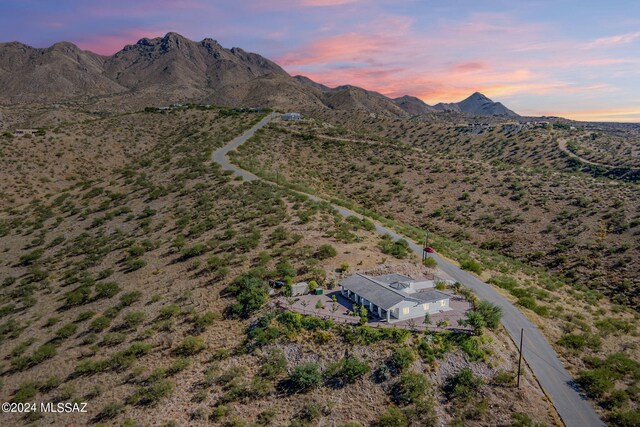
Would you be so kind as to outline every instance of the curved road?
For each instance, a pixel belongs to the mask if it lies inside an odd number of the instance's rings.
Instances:
[[[558,148],[563,152],[569,156],[578,160],[583,163],[594,166],[598,167],[602,167],[610,169],[621,169],[635,171],[640,171],[640,168],[636,167],[628,166],[617,166],[600,163],[590,161],[581,157],[569,149],[566,139],[562,139],[558,138]]]
[[[515,343],[519,342],[521,329],[524,329],[523,357],[530,367],[545,392],[552,402],[565,425],[569,427],[580,427],[603,426],[604,424],[588,401],[580,394],[570,374],[564,367],[554,350],[534,324],[525,317],[523,313],[489,285],[478,278],[437,255],[433,254],[438,263],[439,268],[454,279],[475,292],[478,297],[502,308],[502,324]],[[259,177],[230,163],[226,156],[228,152],[235,149],[252,137],[255,131],[266,125],[277,114],[271,113],[250,129],[213,153],[212,159],[221,165],[224,170],[230,171],[248,181],[261,180]],[[388,234],[396,239],[405,238],[414,252],[421,257],[423,248],[388,228],[376,223],[376,231],[381,234]],[[340,206],[333,205],[342,215],[347,216],[359,214]],[[318,197],[306,194],[311,200],[324,201]]]

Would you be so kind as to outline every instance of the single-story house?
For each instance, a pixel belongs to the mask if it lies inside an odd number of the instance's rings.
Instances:
[[[450,295],[434,289],[435,282],[431,280],[418,280],[411,277],[395,273],[381,276],[371,276],[357,273],[346,278],[340,282],[342,295],[358,304],[366,307],[371,313],[384,320],[391,322],[418,318],[423,319],[427,313],[432,314],[450,310]]]
[[[302,120],[302,116],[300,113],[294,112],[289,112],[282,115],[282,120]]]

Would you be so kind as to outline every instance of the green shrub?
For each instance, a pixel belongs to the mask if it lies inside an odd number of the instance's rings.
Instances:
[[[406,347],[397,347],[391,357],[391,363],[397,370],[401,371],[409,367],[415,360],[415,353],[410,348]]]
[[[123,326],[128,329],[134,329],[138,327],[144,320],[146,316],[144,312],[136,311],[127,313],[124,317],[124,321]]]
[[[291,277],[291,278],[295,277],[297,272],[296,270],[287,260],[281,262],[276,265],[276,270],[277,274],[281,277]]]
[[[95,332],[100,332],[109,327],[110,323],[111,323],[111,319],[105,316],[100,316],[92,321],[89,326],[89,330]]]
[[[530,416],[524,413],[516,413],[518,412],[512,414],[512,420],[511,427],[544,427],[544,424],[535,423]]]
[[[182,252],[181,259],[184,260],[198,256],[203,254],[208,250],[207,245],[200,243],[196,244],[193,244],[195,245],[183,249]]]
[[[607,335],[612,334],[618,336],[624,334],[628,334],[634,331],[634,327],[632,323],[622,319],[610,318],[606,318],[595,322],[595,326],[604,334]]]
[[[158,318],[162,320],[170,319],[170,318],[174,317],[180,313],[180,307],[176,304],[171,304],[160,308]]]
[[[268,301],[268,288],[266,284],[261,278],[245,274],[236,279],[227,289],[236,297],[237,302],[228,308],[227,314],[232,317],[247,317],[253,312],[261,308]]]
[[[146,262],[142,259],[138,258],[130,258],[125,261],[125,266],[128,272],[136,271],[137,270],[142,268],[146,266]]]
[[[121,305],[125,307],[129,306],[138,301],[142,297],[142,293],[139,291],[132,291],[121,295],[120,297],[120,301]]]
[[[298,392],[304,392],[318,387],[322,382],[322,375],[317,364],[313,362],[306,362],[295,367],[289,378],[289,383],[293,391]]]
[[[48,318],[44,325],[45,329],[46,328],[50,327],[56,324],[60,321],[60,318],[58,317],[52,317]]]
[[[404,239],[393,241],[390,236],[385,235],[379,245],[383,253],[394,256],[396,258],[401,259],[406,258],[410,251],[408,242]]]
[[[414,372],[409,372],[402,375],[399,380],[395,385],[393,389],[393,399],[396,403],[406,405],[416,403],[422,400],[426,397],[426,393],[428,389],[428,382],[425,376]]]
[[[570,349],[581,350],[586,347],[595,349],[599,348],[601,344],[601,340],[598,336],[587,333],[583,333],[581,334],[565,334],[558,340],[558,344]]]
[[[170,394],[174,387],[174,383],[166,379],[160,379],[148,385],[141,387],[131,396],[127,399],[128,403],[149,406],[157,404],[160,399]]]
[[[103,339],[100,344],[101,346],[110,347],[120,344],[126,340],[126,335],[121,333],[108,333],[104,335]]]
[[[494,284],[499,287],[510,291],[518,287],[518,282],[514,278],[507,276],[492,276],[487,282]]]
[[[40,248],[38,248],[29,253],[24,255],[20,257],[19,261],[20,265],[26,266],[32,264],[36,261],[41,258],[44,253],[44,249]]]
[[[77,329],[77,325],[72,323],[70,323],[60,328],[56,333],[56,339],[63,340],[70,337],[75,333]]]
[[[203,339],[199,337],[193,336],[186,336],[182,342],[176,349],[176,353],[181,355],[190,356],[198,353],[203,350],[207,347]]]
[[[608,392],[613,389],[614,385],[609,369],[605,368],[599,368],[592,370],[584,370],[579,372],[577,381],[589,396],[593,398],[600,398]]]
[[[95,312],[90,310],[89,311],[85,311],[80,313],[77,317],[75,321],[77,323],[83,322],[92,318],[95,314]]]
[[[322,260],[334,257],[338,254],[336,250],[332,245],[328,244],[322,244],[318,249],[316,253],[315,257],[321,260]]]
[[[10,314],[14,311],[15,307],[15,305],[13,304],[8,304],[1,307],[0,308],[0,318],[4,317]]]
[[[195,315],[193,319],[193,328],[196,333],[201,333],[216,320],[217,314],[213,312],[207,312],[200,315]]]
[[[483,272],[483,268],[481,264],[478,262],[474,260],[468,259],[464,259],[466,260],[461,260],[460,265],[462,269],[470,271],[479,275]]]
[[[29,382],[27,383],[23,383],[16,392],[12,398],[12,402],[25,403],[30,401],[37,395],[38,391],[38,384],[35,382]]]
[[[369,373],[371,369],[367,362],[359,359],[353,356],[350,356],[340,361],[340,366],[334,377],[344,384],[354,383],[359,378]]]
[[[610,425],[614,426],[623,427],[636,427],[640,425],[640,409],[636,408],[627,411],[619,410],[610,415],[609,419]]]
[[[87,286],[80,286],[74,290],[67,293],[66,298],[65,307],[71,307],[84,304],[88,302],[90,298],[91,294],[91,289]]]
[[[189,358],[185,357],[178,357],[167,370],[167,374],[171,375],[175,375],[177,373],[182,371],[188,367],[190,365],[191,361]]]
[[[120,414],[125,411],[125,405],[120,402],[112,401],[105,406],[95,417],[92,421],[98,421],[109,420],[114,418]]]
[[[391,407],[382,415],[378,419],[374,424],[375,427],[409,427],[409,421],[402,411],[399,408]]]
[[[448,399],[458,399],[465,400],[473,396],[478,392],[480,387],[483,383],[481,379],[475,376],[471,370],[467,366],[455,374],[447,378],[443,388],[444,392]]]
[[[423,260],[423,265],[428,268],[436,268],[438,264],[435,258],[429,257],[428,257]]]
[[[512,373],[504,371],[499,371],[497,372],[496,372],[492,379],[492,383],[499,386],[503,386],[514,385],[515,383],[515,377]]]
[[[95,289],[96,293],[94,299],[103,299],[110,298],[114,296],[119,292],[120,292],[120,288],[117,283],[111,282],[102,282],[104,283],[99,283],[95,285]]]
[[[276,349],[271,349],[265,357],[258,373],[262,377],[270,380],[274,380],[285,372],[286,372],[287,362],[286,358],[282,350]]]
[[[467,314],[467,318],[460,322],[461,325],[470,325],[479,336],[481,334],[484,327],[489,327],[490,329],[494,329],[498,327],[502,316],[502,312],[501,308],[487,301],[481,301],[476,304],[475,309],[468,312]]]

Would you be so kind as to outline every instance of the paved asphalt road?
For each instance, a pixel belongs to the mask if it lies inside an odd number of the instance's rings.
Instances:
[[[519,342],[521,329],[524,329],[523,357],[530,367],[544,390],[550,398],[566,427],[582,427],[603,426],[604,424],[592,407],[575,388],[573,380],[553,349],[536,326],[525,317],[523,313],[502,296],[490,285],[435,254],[430,254],[437,260],[439,268],[454,279],[475,292],[479,298],[490,302],[502,308],[502,324],[515,342]],[[246,132],[223,147],[215,151],[212,158],[224,168],[249,181],[259,180],[259,177],[228,162],[226,156],[228,152],[235,149],[245,142],[260,128],[266,125],[276,114],[272,113]],[[381,234],[388,234],[396,239],[405,238],[392,230],[376,223],[376,231]],[[344,216],[359,215],[344,207],[333,205]],[[421,257],[422,247],[407,239],[412,250]],[[312,195],[307,195],[313,200],[320,201],[321,199]]]

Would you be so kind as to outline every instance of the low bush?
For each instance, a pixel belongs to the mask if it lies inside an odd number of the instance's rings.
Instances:
[[[176,348],[175,352],[180,355],[189,356],[199,353],[207,347],[203,339],[199,337],[195,336],[186,336],[180,345]]]
[[[315,255],[315,257],[321,260],[322,260],[334,257],[338,254],[336,250],[332,245],[328,244],[322,244],[318,249]]]
[[[581,334],[565,334],[558,340],[558,344],[570,349],[577,350],[581,350],[586,347],[594,349],[598,349],[601,344],[601,340],[598,336],[590,334],[585,332]]]
[[[69,323],[64,326],[57,331],[56,334],[55,338],[58,340],[63,340],[70,337],[75,333],[77,329],[77,325],[73,323]]]
[[[353,356],[349,356],[341,360],[338,364],[332,377],[342,384],[347,384],[355,382],[359,378],[369,373],[371,369],[367,362],[359,359]]]
[[[393,400],[398,404],[407,405],[417,403],[425,398],[428,388],[428,382],[425,376],[421,374],[413,372],[410,372],[403,374],[393,388],[392,393]]]
[[[390,236],[385,235],[379,244],[381,251],[385,254],[391,255],[398,259],[402,259],[407,257],[410,252],[409,244],[405,239],[401,239],[394,242]]]
[[[460,263],[461,268],[465,270],[470,271],[479,275],[483,272],[483,268],[481,264],[478,262],[474,260],[468,259],[464,259],[466,260],[461,260]]]
[[[89,330],[93,332],[100,332],[109,327],[111,320],[109,317],[103,316],[99,316],[101,317],[96,318],[91,322],[89,326]]]
[[[121,295],[120,298],[120,304],[124,307],[130,306],[131,305],[136,302],[142,297],[142,293],[139,291],[132,291]]]
[[[322,375],[318,365],[313,362],[306,362],[295,367],[289,378],[289,385],[294,392],[304,392],[319,387],[322,382]]]
[[[473,396],[478,392],[481,385],[484,384],[482,380],[474,375],[470,368],[466,367],[455,374],[447,378],[443,388],[445,394],[448,399],[460,399],[464,401]]]
[[[394,351],[391,357],[390,361],[393,367],[400,371],[407,369],[415,360],[415,355],[414,351],[407,347],[397,347]]]
[[[181,309],[180,308],[177,304],[171,304],[160,308],[158,318],[160,320],[166,320],[172,318],[176,316],[180,313]]]

